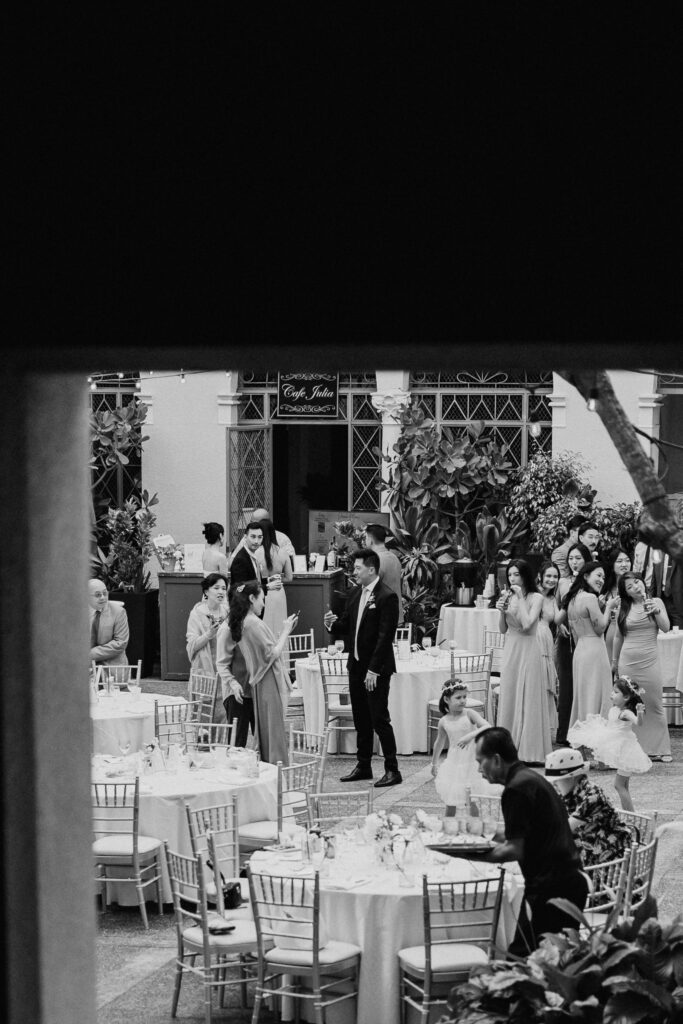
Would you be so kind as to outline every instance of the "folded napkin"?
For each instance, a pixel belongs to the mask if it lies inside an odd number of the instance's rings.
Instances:
[[[358,876],[344,879],[325,880],[325,888],[345,891],[352,890],[362,885],[367,882],[371,881],[372,876]]]

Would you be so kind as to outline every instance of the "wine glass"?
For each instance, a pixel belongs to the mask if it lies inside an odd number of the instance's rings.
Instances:
[[[344,650],[344,640],[338,640],[333,643],[338,655],[342,655]]]
[[[141,692],[141,687],[138,683],[129,682],[128,687],[129,691],[133,700],[137,700]]]
[[[121,755],[125,757],[130,751],[131,747],[131,741],[124,737],[118,739],[117,742]]]
[[[482,820],[482,835],[485,840],[490,841],[492,840],[496,832],[497,826],[495,819],[484,817]]]

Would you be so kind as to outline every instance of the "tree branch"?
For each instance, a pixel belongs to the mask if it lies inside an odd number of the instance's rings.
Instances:
[[[574,373],[556,372],[575,387],[587,401],[593,389],[597,389],[596,411],[604,425],[634,483],[644,507],[639,528],[642,535],[652,546],[664,550],[678,563],[683,564],[683,530],[678,525],[664,486],[657,476],[652,461],[642,447],[635,428],[628,418],[615,393],[608,375],[605,371],[591,371]]]

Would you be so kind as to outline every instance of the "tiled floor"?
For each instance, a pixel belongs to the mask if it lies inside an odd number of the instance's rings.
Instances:
[[[100,919],[97,949],[98,963],[98,1024],[171,1024],[171,1004],[175,939],[172,916],[168,911],[160,918],[150,905],[150,931],[144,931],[137,908],[113,908]],[[674,760],[672,764],[656,764],[647,776],[633,779],[631,785],[635,805],[638,810],[659,809],[660,821],[676,821],[681,831],[664,832],[659,843],[653,891],[658,900],[660,917],[667,920],[683,909],[683,728],[671,730]],[[439,804],[430,770],[430,759],[425,753],[399,758],[403,785],[375,791],[374,807],[390,808],[408,821],[416,808]],[[177,1020],[186,1024],[200,1024],[204,1020],[199,986],[190,978],[184,978]],[[325,789],[361,788],[369,783],[340,784],[339,778],[348,772],[355,762],[355,757],[330,754],[325,773]],[[143,690],[184,695],[187,684],[150,679],[143,681]],[[216,1019],[245,1024],[250,1020],[250,1012],[240,1010],[236,997],[225,1010],[216,1012]],[[593,776],[613,797],[612,772],[598,772]],[[376,758],[374,768],[376,779],[382,772],[381,759]],[[266,1012],[262,1018],[264,1024],[272,1020]]]

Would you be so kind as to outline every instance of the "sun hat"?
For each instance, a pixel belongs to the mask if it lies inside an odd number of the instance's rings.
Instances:
[[[573,777],[588,771],[590,762],[585,762],[579,750],[565,747],[557,749],[546,756],[545,763],[545,777]]]

